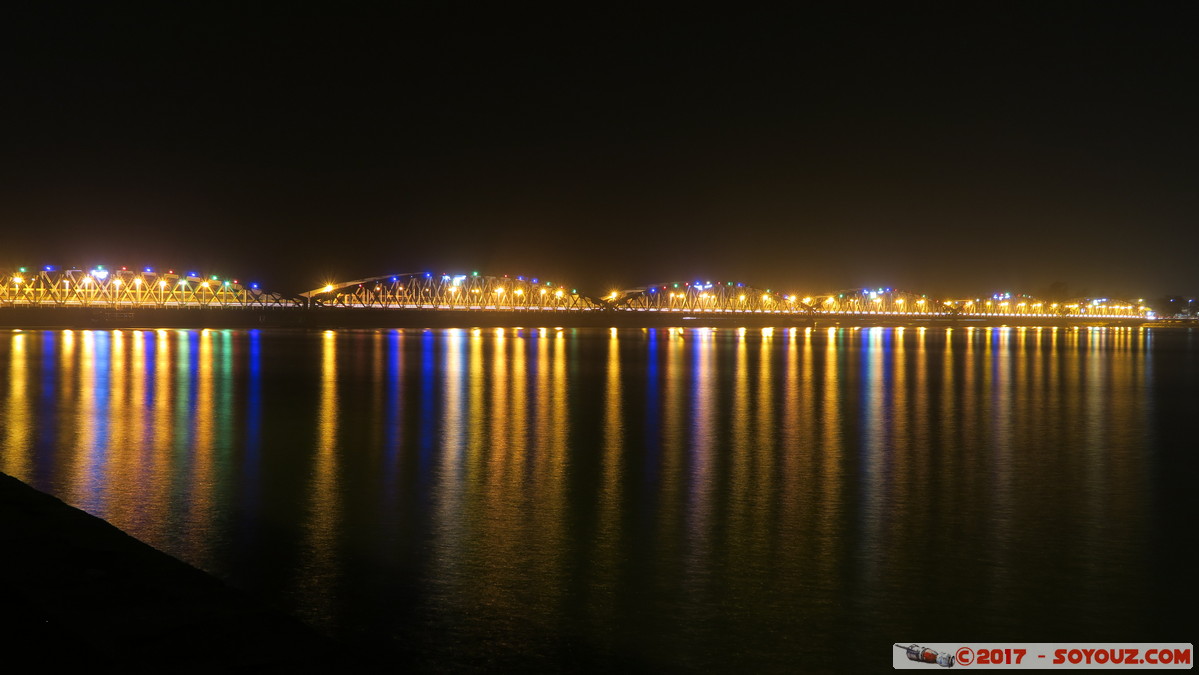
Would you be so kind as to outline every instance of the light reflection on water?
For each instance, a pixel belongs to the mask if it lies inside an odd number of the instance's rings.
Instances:
[[[1160,562],[1146,532],[1153,529],[1153,331],[1140,329],[966,328],[570,330],[510,329],[375,332],[147,331],[60,331],[0,333],[4,447],[0,468],[108,520],[159,548],[289,606],[306,619],[348,640],[387,644],[415,664],[493,668],[516,664],[783,668],[858,634],[881,640],[942,639],[1128,641],[1150,622],[1149,581]]]

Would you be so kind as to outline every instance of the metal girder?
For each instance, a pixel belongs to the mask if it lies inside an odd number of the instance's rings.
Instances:
[[[20,270],[5,273],[0,288],[0,304],[32,306],[137,308],[174,307],[269,307],[292,306],[294,302],[280,295],[219,278],[156,272],[151,267],[141,271],[99,267],[90,270],[45,268],[31,273]]]
[[[953,314],[953,309],[942,301],[931,299],[924,295],[890,288],[878,288],[874,289],[851,289],[814,296],[809,300],[817,314],[832,315],[889,315],[912,316],[943,316]]]
[[[485,275],[411,273],[373,277],[331,284],[301,294],[316,304],[324,306],[367,308],[468,310],[585,311],[600,309],[601,305],[565,286],[525,276],[489,276]]]
[[[787,295],[767,289],[762,289],[735,282],[697,282],[671,282],[611,293],[603,299],[614,308],[627,311],[706,313],[760,313],[805,314],[812,312],[796,295]]]
[[[992,317],[998,316],[1033,317],[1118,318],[1147,318],[1152,310],[1140,302],[1105,298],[1083,298],[1062,302],[1054,302],[1023,294],[997,293],[989,297],[947,301],[963,316]]]

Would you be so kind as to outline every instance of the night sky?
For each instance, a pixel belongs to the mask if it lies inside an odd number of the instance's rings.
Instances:
[[[0,123],[0,265],[157,265],[233,276],[292,294],[338,279],[417,271],[531,274],[594,292],[683,279],[730,280],[801,294],[877,285],[959,297],[1004,290],[1037,293],[1060,281],[1076,295],[1127,297],[1198,294],[1199,210],[1199,43],[1187,3],[1082,3],[930,5],[775,13],[608,12],[557,14],[428,2],[380,13],[282,4],[259,10],[210,2],[190,13],[170,3],[134,10],[106,4],[80,10],[38,4],[0,10]]]

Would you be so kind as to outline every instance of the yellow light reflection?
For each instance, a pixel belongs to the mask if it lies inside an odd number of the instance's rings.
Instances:
[[[5,441],[4,452],[0,453],[0,465],[5,473],[21,478],[27,476],[31,467],[31,450],[30,435],[31,423],[30,406],[27,395],[27,334],[15,331],[9,338],[11,342],[8,374],[9,384],[8,402],[2,414]]]
[[[821,429],[821,439],[819,449],[822,460],[819,470],[818,491],[821,496],[815,538],[818,543],[816,549],[816,562],[819,569],[818,576],[828,578],[834,574],[838,558],[837,544],[843,499],[841,493],[841,468],[843,449],[841,426],[842,422],[839,361],[840,353],[838,342],[841,335],[846,333],[830,327],[826,332],[826,345],[824,357],[822,404],[820,413]]]
[[[459,329],[447,329],[439,334],[444,346],[444,368],[441,372],[442,410],[439,444],[436,498],[433,517],[439,563],[453,569],[465,555],[471,533],[470,524],[464,511],[469,495],[466,483],[466,441],[467,437],[464,376],[469,372],[463,365],[465,332]],[[502,341],[502,333],[497,332],[496,341]]]
[[[135,422],[131,425],[126,410],[131,409],[127,398],[128,390],[126,379],[130,371],[126,363],[126,348],[127,336],[124,331],[116,330],[108,334],[110,345],[110,356],[106,366],[109,372],[109,387],[105,395],[109,403],[105,423],[107,430],[105,442],[107,447],[105,454],[106,471],[112,475],[115,481],[131,481],[139,467],[135,454],[136,448],[130,435],[130,430],[141,427]],[[116,522],[128,521],[138,504],[136,496],[126,491],[113,490],[105,517]],[[131,372],[134,379],[139,378],[141,369]]]
[[[69,473],[68,502],[82,505],[85,510],[94,513],[104,513],[104,490],[93,490],[92,485],[105,485],[104,464],[95,451],[97,433],[105,427],[107,420],[103,418],[102,401],[96,401],[96,369],[105,366],[96,355],[96,332],[82,331],[81,338],[78,388],[79,396],[75,451],[76,464]]]
[[[142,513],[149,522],[166,525],[170,501],[170,481],[161,478],[170,474],[173,439],[172,419],[174,415],[172,404],[171,368],[172,360],[170,333],[164,330],[157,330],[155,335],[154,394],[152,409],[153,446],[150,450],[150,462],[152,474],[158,477],[147,486],[147,510]]]
[[[624,502],[621,475],[623,469],[622,452],[625,446],[624,417],[622,405],[620,343],[618,333],[614,327],[609,334],[604,397],[604,446],[602,460],[602,479],[599,496],[598,535],[595,544],[595,553],[598,582],[602,587],[613,588],[620,582],[617,573],[620,568],[621,546],[621,510]],[[609,623],[614,617],[614,608],[601,606],[600,611]]]
[[[338,366],[337,358],[338,334],[329,329],[321,335],[321,354],[320,389],[316,429],[316,444],[311,486],[311,504],[306,525],[306,543],[311,555],[307,569],[301,568],[302,575],[296,581],[312,600],[318,611],[326,616],[332,613],[333,589],[318,584],[320,578],[336,578],[339,565],[335,549],[338,527],[341,520],[341,503],[338,497],[338,450],[339,415],[337,386]]]

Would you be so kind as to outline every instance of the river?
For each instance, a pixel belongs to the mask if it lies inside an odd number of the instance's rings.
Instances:
[[[1194,417],[1199,408],[1199,334],[1188,329],[1084,328],[467,329],[351,331],[239,330],[7,331],[0,333],[0,469],[110,522],[140,539],[277,605],[338,639],[419,670],[834,670],[857,663],[889,664],[894,642],[1191,641],[1195,624],[1179,625],[1171,606],[1193,613]]]

